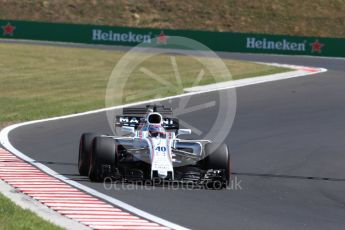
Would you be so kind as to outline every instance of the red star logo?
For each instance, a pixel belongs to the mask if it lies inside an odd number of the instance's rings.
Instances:
[[[321,43],[316,39],[314,42],[310,43],[311,48],[311,52],[313,53],[316,52],[321,53],[321,48],[325,45]]]
[[[166,44],[167,42],[168,37],[165,35],[163,31],[162,30],[158,36],[156,36],[156,43],[159,44]]]
[[[17,28],[14,26],[13,26],[9,23],[6,24],[8,25],[1,26],[3,30],[3,35],[6,36],[4,35],[8,35],[12,36],[13,35],[13,31]]]

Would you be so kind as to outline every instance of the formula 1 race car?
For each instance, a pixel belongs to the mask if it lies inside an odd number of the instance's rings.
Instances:
[[[184,140],[179,138],[180,135],[186,135],[191,134],[191,129],[179,129],[179,124],[178,119],[172,117],[172,109],[154,105],[149,105],[142,108],[123,108],[123,116],[116,116],[115,121],[115,129],[119,129],[127,134],[123,136],[116,136],[100,135],[93,133],[83,133],[80,139],[78,166],[80,175],[89,177],[91,181],[102,181],[108,177],[124,181],[146,181],[144,180],[167,182],[172,181],[193,183],[210,188],[224,188],[229,181],[230,173],[230,156],[227,146],[224,144],[217,145],[209,140]]]

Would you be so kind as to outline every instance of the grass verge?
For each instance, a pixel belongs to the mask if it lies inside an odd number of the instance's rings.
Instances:
[[[16,205],[7,198],[0,193],[0,229],[5,229],[28,230],[34,230],[38,229],[53,230],[58,230],[62,229],[42,219],[29,210],[25,210]]]
[[[115,51],[80,48],[73,48],[37,45],[17,44],[0,44],[0,129],[12,123],[70,114],[101,108],[105,107],[105,92],[108,80],[114,67],[123,55],[124,51]],[[140,64],[131,74],[123,93],[126,98],[133,98],[125,102],[148,99],[158,95],[162,97],[181,93],[185,87],[191,87],[202,66],[199,62],[188,56],[175,56],[179,72],[181,76],[182,85],[175,84],[163,85],[152,79],[142,71],[142,67],[153,72],[166,82],[176,82],[171,62],[171,56],[159,55],[151,58]],[[275,67],[248,62],[237,61],[224,59],[224,62],[231,72],[233,79],[237,79],[288,71],[289,69]],[[206,71],[199,84],[206,84],[214,82],[213,76]],[[151,94],[140,95],[142,92],[155,92]]]

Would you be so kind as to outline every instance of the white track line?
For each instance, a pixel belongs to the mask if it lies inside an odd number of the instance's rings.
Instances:
[[[326,69],[320,68],[312,68],[316,71],[310,71],[311,67],[303,67],[289,66],[293,68],[299,68],[297,74],[294,70],[290,75],[285,73],[284,78],[280,75],[271,76],[273,75],[251,78],[252,80],[248,79],[237,84],[240,81],[234,81],[229,85],[222,86],[221,88],[217,87],[209,89],[202,89],[202,91],[197,91],[169,97],[156,99],[134,103],[96,110],[75,114],[51,118],[26,122],[9,126],[0,131],[0,142],[5,148],[18,157],[34,166],[47,174],[52,176],[76,188],[110,203],[114,205],[146,219],[160,224],[173,229],[187,229],[183,227],[141,210],[119,200],[104,194],[70,179],[58,173],[41,163],[37,162],[14,147],[9,140],[9,133],[18,127],[44,122],[69,118],[98,113],[115,109],[118,109],[126,107],[152,103],[165,100],[178,98],[195,95],[216,91],[262,83],[297,77],[314,74],[327,71]],[[52,193],[49,189],[42,191],[42,188],[33,189],[33,188],[24,191],[29,194],[47,194]],[[72,189],[60,189],[60,192],[65,192],[68,194],[76,192]],[[73,218],[85,218],[85,215],[66,215]],[[3,161],[10,160],[16,160],[15,157],[6,157],[1,160]],[[61,206],[67,207],[69,205],[66,204]],[[285,64],[284,67],[288,67]],[[89,217],[93,219],[93,216]]]

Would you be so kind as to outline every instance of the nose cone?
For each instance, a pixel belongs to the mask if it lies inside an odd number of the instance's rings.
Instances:
[[[167,177],[168,171],[164,170],[158,170],[158,174],[159,178],[164,179]]]

